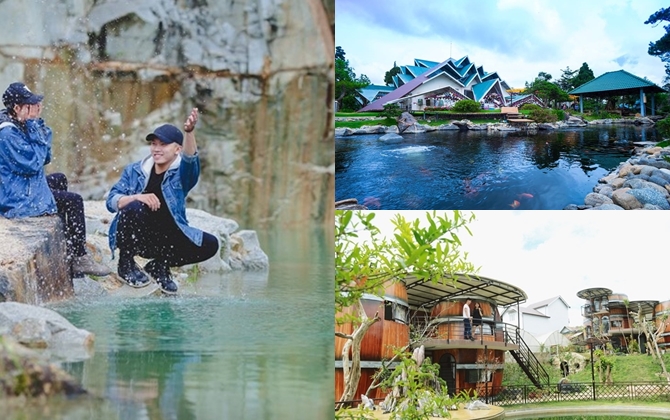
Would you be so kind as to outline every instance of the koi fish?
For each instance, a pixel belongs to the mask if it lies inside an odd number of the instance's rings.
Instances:
[[[518,208],[519,207],[521,203],[517,200],[514,200],[512,204],[508,205],[514,209]]]
[[[519,198],[526,199],[530,199],[534,197],[532,194],[528,193],[522,193],[518,195]]]

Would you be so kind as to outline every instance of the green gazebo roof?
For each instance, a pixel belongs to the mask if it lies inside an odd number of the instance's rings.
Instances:
[[[594,97],[613,96],[638,94],[642,88],[645,93],[661,93],[666,91],[652,82],[634,75],[623,70],[606,73],[574,89],[568,93],[572,95],[581,95]]]

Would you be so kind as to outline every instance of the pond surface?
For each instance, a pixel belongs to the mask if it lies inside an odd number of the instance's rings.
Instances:
[[[475,131],[446,131],[403,135],[404,141],[396,143],[378,141],[380,135],[359,135],[336,138],[336,201],[354,198],[372,210],[433,209],[489,210],[516,209],[561,209],[570,204],[581,204],[600,179],[630,157],[634,141],[660,141],[655,129],[625,125],[609,125],[557,131],[513,132],[491,134]]]
[[[232,275],[207,274],[194,284],[183,286],[178,297],[106,298],[62,304],[52,307],[76,325],[96,334],[95,352],[92,358],[79,362],[63,363],[64,367],[82,382],[92,396],[63,401],[52,400],[47,404],[28,404],[26,408],[3,409],[2,419],[152,419],[323,419],[332,418],[334,402],[333,392],[334,374],[332,367],[334,340],[332,232],[301,229],[291,232],[276,232],[260,237],[262,247],[270,258],[270,272]]]

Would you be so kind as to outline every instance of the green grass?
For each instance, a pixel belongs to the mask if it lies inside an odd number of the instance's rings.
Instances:
[[[660,362],[654,359],[650,356],[638,354],[614,355],[614,367],[612,370],[612,382],[665,382],[657,375],[662,372]],[[520,367],[515,363],[507,363],[504,370],[503,385],[532,385],[532,384]],[[591,372],[591,367],[589,363],[590,355],[588,352],[583,354],[586,360],[586,366],[581,371],[569,374],[568,379],[572,382],[588,383],[592,381]],[[560,370],[547,362],[542,364],[549,375],[551,384],[556,384],[562,377]],[[664,355],[664,360],[666,365],[666,369],[670,369],[670,353]],[[595,369],[595,380],[599,383],[598,373]]]
[[[372,126],[376,125],[389,126],[394,126],[398,123],[394,119],[390,118],[387,118],[383,120],[373,120],[351,121],[335,121],[335,128],[350,128],[355,129],[360,128],[363,126]]]

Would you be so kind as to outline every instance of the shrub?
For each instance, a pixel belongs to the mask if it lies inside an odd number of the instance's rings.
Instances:
[[[530,103],[524,103],[520,108],[520,110],[529,111],[537,110],[539,109],[543,109],[542,107],[536,104]]]
[[[670,116],[667,117],[661,120],[656,123],[656,127],[659,134],[664,138],[670,138]]]
[[[481,110],[481,104],[473,100],[466,99],[458,101],[454,105],[451,111],[460,112],[477,112]]]
[[[561,121],[565,120],[565,112],[561,109],[553,109],[552,112],[556,115],[557,119],[557,120]]]
[[[529,118],[533,120],[537,123],[551,123],[557,121],[557,115],[551,110],[538,107],[538,109],[533,109],[529,114]]]
[[[402,110],[400,109],[399,105],[394,103],[395,104],[390,104],[384,105],[383,110],[380,114],[380,116],[388,118],[396,119],[398,117],[402,114]]]

